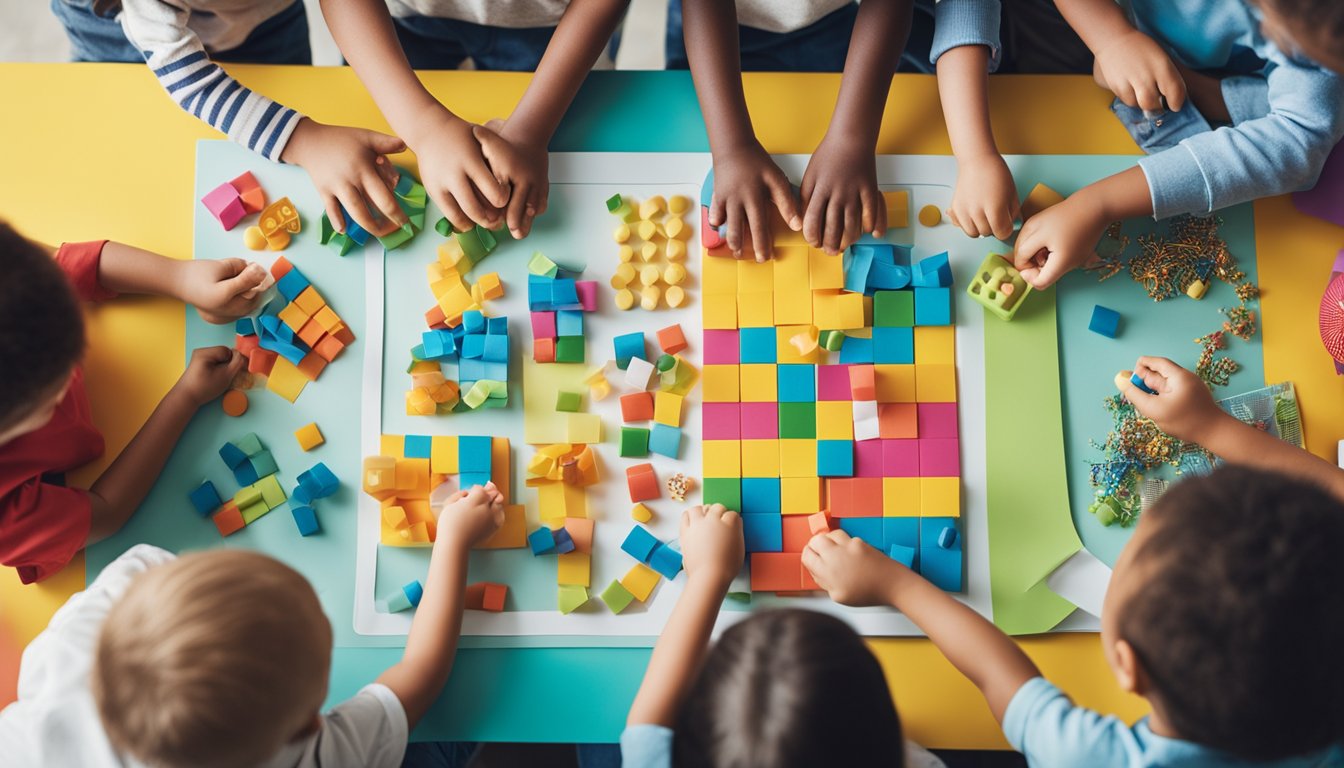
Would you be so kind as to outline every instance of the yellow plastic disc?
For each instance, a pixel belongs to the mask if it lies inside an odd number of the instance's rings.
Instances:
[[[677,263],[672,263],[663,271],[663,280],[670,285],[677,285],[684,281],[687,275],[685,267]]]
[[[253,226],[247,228],[244,233],[244,245],[248,248],[255,251],[265,250],[268,244],[259,227]]]
[[[620,261],[624,263],[631,262],[634,256],[634,251],[632,247],[628,245],[622,245],[619,250],[618,256]]]
[[[673,214],[679,216],[684,214],[691,209],[691,199],[683,195],[674,195],[668,201],[668,210]]]
[[[918,218],[920,224],[926,227],[932,227],[936,226],[941,222],[942,216],[941,210],[937,206],[931,205],[926,205],[919,211]]]
[[[615,276],[613,279],[613,287],[623,287],[627,285],[635,279],[637,272],[635,266],[627,263],[623,263],[618,266],[615,272]],[[619,279],[619,285],[615,282]]]
[[[678,285],[672,285],[667,288],[665,295],[666,300],[669,306],[673,308],[678,308],[685,302],[686,296],[684,290]]]
[[[687,247],[685,241],[674,239],[668,241],[666,247],[666,254],[669,261],[677,262],[685,259],[687,252]]]
[[[629,226],[625,224],[621,224],[614,230],[613,237],[616,242],[623,244],[629,241],[631,235],[631,231]]]
[[[639,272],[640,282],[645,286],[650,286],[655,284],[658,280],[660,276],[659,269],[655,266],[650,264],[643,267]]]
[[[657,243],[653,242],[645,242],[641,248],[640,256],[643,261],[648,262],[654,260],[657,256],[659,248]]]
[[[643,288],[641,295],[641,306],[644,310],[651,311],[657,308],[660,295],[660,289],[655,285],[648,285]]]
[[[657,224],[651,221],[640,221],[636,230],[639,237],[645,241],[651,241],[659,238],[659,232]]]
[[[622,310],[629,310],[634,306],[635,298],[633,293],[625,287],[616,292],[615,297],[615,302],[617,307]]]

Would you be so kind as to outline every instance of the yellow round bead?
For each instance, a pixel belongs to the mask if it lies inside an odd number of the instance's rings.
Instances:
[[[668,305],[673,308],[679,308],[685,302],[686,296],[684,290],[678,285],[672,285],[666,290],[665,297]]]
[[[683,220],[679,218],[672,218],[664,223],[664,232],[669,239],[674,239],[683,240],[689,238],[690,233],[689,228]]]
[[[629,226],[625,224],[621,224],[614,230],[613,237],[616,242],[623,244],[629,241],[631,235],[631,231]]]
[[[650,286],[656,283],[659,278],[659,271],[657,267],[653,265],[646,265],[640,271],[639,275],[641,283],[645,286]]]
[[[617,267],[613,281],[619,278],[620,282],[617,287],[622,287],[628,284],[635,279],[637,273],[635,267],[631,264],[621,264]]]
[[[630,290],[623,288],[616,292],[615,297],[615,302],[617,307],[622,310],[628,310],[632,308],[635,300],[634,295]]]
[[[632,247],[628,245],[621,245],[618,254],[620,262],[631,262],[634,256],[634,251]]]
[[[678,216],[685,214],[691,208],[692,202],[687,196],[681,195],[674,195],[668,201],[668,208],[671,213]]]
[[[666,246],[666,254],[669,261],[677,262],[685,259],[687,252],[687,246],[683,240],[669,240]]]
[[[670,285],[677,285],[684,281],[687,275],[685,267],[677,263],[672,263],[663,271],[663,280]]]
[[[655,285],[648,285],[643,288],[641,295],[641,306],[644,310],[651,311],[657,309],[660,293],[659,288]]]
[[[936,226],[941,222],[942,214],[939,208],[933,205],[926,205],[919,211],[918,218],[920,224],[926,227],[932,227]]]
[[[244,245],[251,250],[258,251],[267,249],[267,242],[259,227],[253,226],[247,228],[244,233]]]
[[[651,221],[641,221],[637,226],[637,233],[640,239],[647,241],[652,241],[660,237],[657,224]]]
[[[641,246],[640,257],[645,262],[653,261],[657,257],[659,249],[658,244],[653,242],[646,242]]]

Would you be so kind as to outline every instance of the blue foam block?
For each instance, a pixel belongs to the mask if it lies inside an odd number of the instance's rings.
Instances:
[[[251,317],[244,317],[238,319],[235,323],[235,334],[242,336],[250,336],[256,334],[256,327],[254,321]]]
[[[636,357],[647,360],[648,356],[646,351],[644,334],[640,332],[635,332],[614,337],[613,342],[614,352],[618,367],[622,369],[626,368],[630,360]]]
[[[463,339],[461,354],[463,358],[476,360],[483,359],[486,345],[486,336],[481,333],[468,333]]]
[[[287,273],[277,280],[276,285],[277,291],[289,301],[293,301],[305,289],[311,285],[308,279],[296,268],[292,268]]]
[[[576,280],[569,278],[557,278],[552,285],[552,304],[556,310],[567,309],[581,309],[581,303],[577,295]]]
[[[914,291],[915,313],[915,326],[942,326],[951,324],[951,289],[946,287],[915,287]]]
[[[566,554],[574,551],[576,547],[571,535],[566,528],[562,527],[551,531],[555,544],[554,548],[556,554]]]
[[[466,334],[481,334],[485,333],[485,319],[483,313],[478,310],[466,310],[462,316],[462,326]]]
[[[634,525],[621,545],[621,549],[639,561],[646,563],[653,552],[661,543],[654,535],[641,525]]]
[[[815,366],[810,364],[782,364],[777,366],[777,389],[779,402],[816,402]]]
[[[856,293],[864,293],[867,289],[869,274],[875,257],[874,250],[875,246],[864,244],[853,244],[843,254],[844,289]]]
[[[920,549],[939,548],[960,548],[960,540],[957,519],[950,517],[921,517],[920,522]],[[945,536],[944,531],[949,528],[953,530],[949,547],[941,547],[940,541]]]
[[[848,517],[846,518],[838,518],[840,528],[852,537],[861,539],[881,552],[884,544],[883,527],[883,518],[875,517]]]
[[[532,532],[528,537],[529,546],[534,556],[538,556],[553,553],[555,550],[555,539],[553,533],[550,529],[543,525]]]
[[[482,359],[488,363],[507,363],[508,359],[508,337],[504,335],[487,335],[483,337],[484,341]]]
[[[556,326],[557,336],[584,336],[584,329],[583,312],[575,310],[561,310],[556,312]]]
[[[839,363],[844,364],[872,364],[874,360],[874,342],[872,338],[865,338],[850,336],[846,336],[842,343]]]
[[[464,436],[458,436],[459,471],[463,473],[474,472],[489,474],[492,470],[491,451],[492,439],[487,436]]]
[[[209,515],[222,504],[222,500],[214,484],[208,480],[204,480],[199,486],[190,492],[189,498],[196,511],[203,516]]]
[[[921,260],[913,267],[911,280],[914,286],[930,288],[935,287],[948,287],[952,285],[952,274],[947,251]]]
[[[914,346],[913,327],[877,327],[872,330],[873,362],[877,364],[914,364]]]
[[[1118,331],[1118,327],[1121,317],[1119,313],[1112,309],[1099,305],[1095,305],[1088,327],[1090,331],[1111,338],[1116,338]]]
[[[920,545],[921,518],[917,517],[881,517],[882,527],[882,549],[886,550],[896,545],[916,550]]]
[[[487,335],[507,335],[508,331],[508,316],[495,316],[486,319],[486,331]]]
[[[678,458],[682,435],[682,429],[659,423],[655,423],[649,436],[648,447],[651,452],[674,459]]]
[[[781,484],[779,478],[743,478],[741,482],[741,495],[742,515],[758,514],[777,515],[781,513]]]
[[[402,590],[405,596],[412,606],[418,606],[423,596],[423,586],[419,580],[415,580],[403,586]]]
[[[655,547],[648,560],[647,565],[668,580],[674,579],[682,568],[683,562],[682,554],[669,545],[661,544]]]
[[[908,287],[911,282],[911,270],[907,267],[898,265],[874,262],[870,270],[867,283],[869,291],[878,290],[896,290]]]
[[[777,350],[776,329],[772,327],[749,327],[740,329],[739,336],[740,356],[739,361],[743,364],[774,364],[777,360]]]
[[[300,474],[298,478],[300,484],[307,492],[311,499],[317,499],[324,498],[333,494],[339,489],[339,481],[335,474],[322,462],[318,462],[308,470]],[[407,443],[409,447],[409,440],[411,436],[407,436]]]
[[[819,440],[817,445],[818,453],[817,463],[818,477],[846,477],[853,476],[854,470],[854,452],[853,441],[847,440]]]
[[[431,451],[432,441],[430,436],[424,435],[406,435],[404,441],[404,447],[403,449],[405,458],[416,458],[427,459],[431,457]]]
[[[301,535],[305,537],[317,533],[320,529],[315,513],[312,507],[307,505],[291,505],[291,512],[296,525]]]
[[[963,554],[960,549],[944,549],[937,547],[922,547],[919,556],[919,572],[930,582],[944,591],[960,593],[963,589]]]
[[[490,483],[492,479],[490,473],[486,472],[459,472],[459,487],[465,491],[477,486],[483,487]]]
[[[916,548],[899,545],[893,545],[888,548],[887,554],[890,558],[900,563],[913,570],[917,569],[918,555],[918,551]]]
[[[1152,395],[1158,395],[1157,391],[1150,388],[1139,374],[1136,372],[1130,376],[1130,382],[1135,386],[1146,393]]]
[[[747,514],[742,516],[742,523],[746,553],[763,552],[781,552],[783,548],[782,533],[782,516],[778,514]]]

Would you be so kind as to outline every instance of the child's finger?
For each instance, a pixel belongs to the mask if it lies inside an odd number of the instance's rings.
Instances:
[[[1127,400],[1142,412],[1150,398],[1155,397],[1134,384],[1131,379],[1133,372],[1126,370],[1117,373],[1114,379],[1114,384]]]
[[[363,189],[361,190],[363,197],[373,204],[386,220],[399,228],[407,222],[407,217],[401,208],[391,190],[384,184],[382,179],[376,171],[370,170],[364,174],[362,181]]]
[[[249,265],[238,273],[220,282],[220,286],[225,290],[225,295],[231,298],[235,296],[241,296],[261,285],[265,278],[266,270],[258,265]]]
[[[483,198],[497,209],[502,209],[508,202],[509,192],[496,176],[482,154],[466,158],[466,174],[481,193]],[[494,131],[486,127],[477,125],[472,127],[472,134],[486,151],[497,149],[502,152],[501,144],[506,143]]]
[[[430,196],[443,214],[449,221],[457,232],[463,232],[472,229],[474,222],[466,214],[451,193],[446,190],[430,192]]]
[[[820,247],[825,223],[825,212],[827,200],[824,195],[813,194],[806,200],[801,231],[806,242],[813,247]]]
[[[1035,289],[1043,290],[1051,286],[1067,273],[1066,261],[1061,254],[1052,254],[1039,269],[1035,276],[1034,282],[1030,281]]]
[[[385,220],[381,221],[372,215],[360,190],[352,184],[347,184],[338,190],[337,195],[347,214],[365,230],[375,235],[387,234],[392,223]]]
[[[477,193],[477,188],[465,179],[460,179],[451,187],[451,192],[461,208],[471,220],[473,224],[479,224],[489,229],[493,229],[498,223],[498,212],[496,208],[491,208]]]
[[[323,204],[330,223],[333,229],[337,232],[343,234],[346,230],[345,223],[340,204],[334,194],[324,191],[322,193]]]
[[[829,253],[834,254],[839,253],[839,247],[843,234],[843,205],[836,195],[832,195],[827,202],[822,240],[822,249]]]
[[[399,137],[375,131],[364,129],[363,134],[369,147],[379,155],[384,155],[400,153],[406,149],[406,145]]]
[[[758,263],[764,262],[772,257],[773,245],[769,218],[765,209],[758,204],[752,203],[747,209],[748,224],[750,228],[752,248],[755,259]]]
[[[972,212],[972,218],[976,232],[976,237],[981,237],[990,235],[993,231],[986,213],[982,208],[978,208]]]
[[[771,201],[787,225],[795,232],[800,230],[802,226],[802,220],[799,210],[799,201],[793,194],[793,190],[786,177],[781,172],[777,176],[767,175],[766,182]]]
[[[1141,356],[1137,361],[1136,366],[1141,369],[1145,368],[1154,372],[1168,379],[1185,372],[1185,369],[1166,357],[1148,356]]]
[[[1013,257],[1014,266],[1020,271],[1030,267],[1038,267],[1038,254],[1047,250],[1047,242],[1046,238],[1038,226],[1034,225],[1032,220],[1028,220],[1023,226],[1018,236],[1014,250]]]
[[[1187,98],[1186,85],[1178,70],[1169,60],[1157,78],[1158,87],[1169,109],[1173,111],[1181,111]]]
[[[804,555],[810,552],[816,557],[824,557],[824,555],[838,545],[836,542],[831,539],[825,534],[817,534],[810,538],[804,549]]]
[[[709,224],[714,227],[718,227],[724,225],[726,220],[726,205],[716,190],[712,195],[708,215]]]
[[[1162,111],[1162,105],[1161,96],[1158,90],[1156,83],[1148,83],[1147,82],[1139,84],[1135,89],[1135,98],[1140,108],[1149,112],[1158,112]]]
[[[841,251],[856,242],[862,231],[862,212],[861,203],[851,202],[845,207],[844,220],[844,228],[840,245]]]
[[[725,239],[735,258],[742,258],[743,230],[743,220],[744,212],[740,204],[735,202],[726,209],[727,216]]]
[[[874,196],[872,200],[865,205],[872,205],[873,224],[870,233],[875,237],[883,237],[886,233],[888,225],[886,202],[880,191],[867,193]]]
[[[528,222],[527,210],[532,191],[531,184],[523,184],[513,190],[506,211],[506,221],[508,229],[515,239],[520,239],[526,236],[528,232],[527,228]]]
[[[994,237],[1002,241],[1008,240],[1012,234],[1012,224],[1015,217],[1010,208],[999,207],[992,212],[988,220],[990,231]]]
[[[880,208],[873,199],[875,193],[865,186],[859,193],[860,229],[862,233],[873,234],[877,228],[877,212]]]

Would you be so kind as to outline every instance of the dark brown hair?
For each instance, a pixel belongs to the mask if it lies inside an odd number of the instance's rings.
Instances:
[[[80,302],[64,273],[43,247],[26,238],[0,219],[0,372],[0,429],[8,427],[58,388],[79,360],[85,347],[85,330]]]
[[[713,648],[678,715],[672,761],[678,766],[726,768],[883,765],[899,768],[904,765],[904,745],[897,713],[880,665],[859,636],[841,620],[823,613],[793,609],[762,612],[727,629]]]
[[[1132,558],[1133,574],[1144,580],[1117,609],[1119,636],[1131,644],[1151,681],[1156,705],[1180,737],[1249,760],[1274,760],[1324,749],[1344,737],[1344,510],[1344,504],[1312,484],[1278,474],[1238,467],[1224,467],[1208,476],[1180,481],[1147,513],[1150,529]]]

